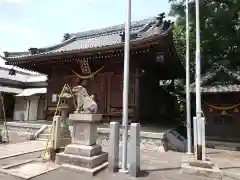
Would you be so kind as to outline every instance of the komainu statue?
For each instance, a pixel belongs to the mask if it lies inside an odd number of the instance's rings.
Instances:
[[[98,110],[98,108],[97,104],[94,99],[94,95],[89,96],[88,92],[87,91],[83,86],[79,85],[75,87],[74,86],[73,90],[72,90],[76,97],[77,105],[75,112],[76,113],[94,114],[96,114]]]

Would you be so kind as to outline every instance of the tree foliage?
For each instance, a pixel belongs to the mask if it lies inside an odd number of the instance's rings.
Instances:
[[[200,0],[200,21],[201,43],[201,60],[202,72],[208,69],[215,63],[222,61],[228,61],[235,66],[240,66],[240,0]],[[174,32],[175,45],[179,54],[184,61],[185,58],[185,46],[186,48],[185,35],[186,28],[185,23],[186,23],[185,8],[185,0],[169,0],[171,6],[170,15],[177,18],[175,25]],[[194,65],[195,51],[195,28],[196,24],[195,17],[195,1],[189,1],[189,18],[190,40],[190,56],[191,64]]]

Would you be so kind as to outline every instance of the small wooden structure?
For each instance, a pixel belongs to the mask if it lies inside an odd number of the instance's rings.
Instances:
[[[47,100],[47,107],[46,111],[47,119],[52,119],[53,114],[56,106],[56,98],[64,84],[68,83],[71,87],[81,83],[87,88],[89,94],[94,94],[99,107],[99,111],[107,120],[120,118],[122,114],[123,67],[124,53],[124,24],[85,32],[69,34],[65,34],[63,42],[59,44],[44,48],[30,48],[28,52],[5,52],[5,59],[8,64],[35,71],[48,75]],[[131,41],[129,101],[129,117],[133,120],[140,120],[149,122],[158,121],[165,119],[169,120],[171,116],[169,112],[173,107],[174,98],[167,92],[162,89],[159,85],[159,80],[172,80],[184,77],[185,72],[174,47],[172,31],[173,23],[164,20],[164,14],[161,14],[155,18],[153,18],[132,22],[131,29]],[[74,108],[72,104],[69,104],[70,108]]]
[[[235,141],[240,139],[240,86],[240,72],[235,68],[225,63],[220,63],[222,64],[217,64],[211,69],[203,76],[201,81],[202,93],[202,106],[203,112],[206,118],[206,136],[208,140],[224,140]],[[195,82],[191,86],[194,93]]]

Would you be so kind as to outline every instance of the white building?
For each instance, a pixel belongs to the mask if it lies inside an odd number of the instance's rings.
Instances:
[[[28,121],[41,120],[45,119],[44,115],[46,102],[46,94],[47,76],[38,73],[25,70],[13,66],[5,65],[5,61],[0,57],[0,92],[2,93],[4,101],[4,105],[7,119],[17,121],[23,120]],[[3,119],[2,103],[1,103],[0,114],[0,118]]]

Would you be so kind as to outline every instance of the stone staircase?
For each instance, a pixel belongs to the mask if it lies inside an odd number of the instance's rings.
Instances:
[[[180,152],[186,152],[187,148],[187,139],[181,135],[181,134],[174,130],[172,130],[166,133],[166,138],[168,146],[168,149]]]
[[[60,124],[59,122],[59,139],[60,137],[59,141],[59,145],[61,149],[64,149],[66,145],[71,143],[70,132],[68,128],[69,127],[62,126],[61,122]],[[50,143],[52,142],[52,139],[50,139],[54,137],[51,137],[52,133],[51,131],[52,125],[45,125],[37,132],[39,133],[34,136],[36,136],[35,139],[39,141],[42,141]],[[59,120],[60,122],[62,121],[60,120]],[[54,127],[56,128],[55,125]]]
[[[37,140],[43,141],[47,141],[50,135],[51,131],[51,125],[47,125],[47,126],[44,130],[40,132],[37,138]]]

